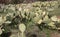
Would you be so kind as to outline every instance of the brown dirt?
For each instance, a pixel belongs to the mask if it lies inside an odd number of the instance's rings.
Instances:
[[[60,37],[60,33],[56,32],[53,32],[49,35],[52,37]]]

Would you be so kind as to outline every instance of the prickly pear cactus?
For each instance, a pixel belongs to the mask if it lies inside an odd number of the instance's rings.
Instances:
[[[58,8],[58,4],[59,6],[58,1],[50,1],[48,2],[37,2],[25,4],[12,4],[14,5],[10,4],[8,5],[0,4],[0,36],[4,31],[4,33],[8,32],[12,32],[13,31],[14,33],[13,29],[14,29],[21,33],[21,32],[24,33],[26,32],[23,32],[27,30],[29,33],[29,29],[30,31],[32,27],[35,26],[36,26],[40,29],[41,29],[41,25],[43,29],[43,26],[48,27],[50,29],[60,29],[57,27],[58,23],[60,23],[60,19],[58,19],[56,15],[52,16],[49,15],[49,12],[51,12],[57,8]],[[21,24],[22,23],[24,24]],[[57,25],[56,24],[57,22]],[[20,24],[20,25],[19,26],[19,24]],[[3,31],[3,29],[4,29],[4,30]],[[38,33],[37,32],[37,34],[38,34]]]

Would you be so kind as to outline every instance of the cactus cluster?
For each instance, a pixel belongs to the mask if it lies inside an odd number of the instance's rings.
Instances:
[[[58,2],[56,1],[50,1],[48,2],[37,2],[25,4],[12,4],[14,5],[10,4],[8,5],[0,4],[0,26],[2,26],[4,30],[3,31],[5,31],[9,29],[10,28],[11,29],[12,29],[12,26],[15,28],[19,26],[18,24],[20,23],[24,23],[26,26],[28,30],[31,26],[35,25],[38,26],[36,25],[40,26],[41,24],[48,27],[48,28],[55,29],[60,29],[57,27],[58,23],[60,23],[60,19],[56,18],[58,17],[54,15],[55,16],[49,16],[49,11],[53,11],[53,9],[58,8]],[[1,35],[2,31],[0,33]],[[0,31],[1,30],[2,30],[1,28]],[[45,24],[42,24],[43,23]],[[57,25],[56,24],[57,22]],[[6,28],[7,28],[7,29],[6,30]],[[8,27],[9,27],[9,28],[8,28]],[[11,30],[10,30],[10,31],[11,31]]]

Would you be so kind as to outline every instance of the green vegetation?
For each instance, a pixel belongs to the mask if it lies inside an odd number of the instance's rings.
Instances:
[[[50,30],[60,30],[60,26],[59,25],[60,24],[60,19],[59,18],[57,18],[57,16],[54,14],[54,15],[52,15],[52,12],[54,12],[58,8],[59,5],[58,1],[49,1],[49,2],[47,2],[45,1],[45,2],[34,2],[34,3],[28,3],[28,4],[13,4],[13,5],[12,4],[9,4],[9,5],[0,4],[0,6],[1,8],[0,8],[0,25],[1,27],[0,27],[0,30],[1,31],[0,34],[2,34],[4,32],[4,33],[7,33],[7,32],[14,32],[14,31],[12,31],[13,29],[17,29],[17,31],[19,31],[19,25],[22,23],[26,26],[26,31],[30,32],[29,31],[31,32],[31,29],[35,26],[39,28],[39,30],[46,31],[46,33],[48,36],[47,37],[49,36],[49,33],[48,32],[51,32],[49,31],[49,28]],[[23,26],[22,26],[23,27]],[[23,28],[22,28],[23,29]]]

